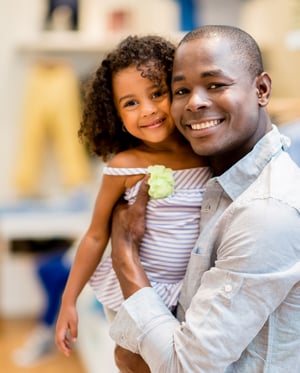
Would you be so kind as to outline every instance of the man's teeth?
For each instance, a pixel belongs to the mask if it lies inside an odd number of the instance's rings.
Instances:
[[[221,121],[219,120],[211,120],[213,121],[209,121],[201,123],[192,124],[190,125],[193,130],[199,130],[211,127],[218,125]]]

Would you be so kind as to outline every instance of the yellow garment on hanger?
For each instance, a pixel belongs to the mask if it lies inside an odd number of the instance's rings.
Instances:
[[[48,62],[34,65],[29,75],[25,93],[24,106],[24,111],[22,119],[21,137],[15,175],[15,182],[18,193],[23,196],[34,196],[37,192],[37,187],[40,182],[45,145],[50,142],[53,146],[61,172],[63,183],[66,188],[72,188],[80,186],[88,181],[90,177],[90,163],[86,152],[83,146],[79,141],[77,134],[79,128],[81,116],[81,101],[78,80],[74,70],[66,63],[54,63]]]

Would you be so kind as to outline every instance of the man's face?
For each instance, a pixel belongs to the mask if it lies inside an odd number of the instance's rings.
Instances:
[[[183,43],[176,52],[174,62],[172,86],[172,114],[179,131],[187,138],[195,152],[200,155],[209,156],[213,166],[217,165],[222,172],[250,151],[255,144],[270,128],[267,129],[266,117],[261,118],[262,114],[260,108],[258,94],[259,78],[252,78],[241,60],[238,64],[234,59],[228,40],[216,38],[212,39],[202,38]]]

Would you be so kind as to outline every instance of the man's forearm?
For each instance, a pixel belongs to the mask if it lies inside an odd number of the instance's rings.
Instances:
[[[139,258],[138,253],[129,248],[125,247],[118,251],[118,256],[112,256],[113,262],[113,266],[120,283],[124,298],[126,299],[136,292],[142,288],[151,286],[149,281],[146,275]]]
[[[149,287],[150,283],[140,261],[139,254],[139,246],[145,230],[145,223],[146,207],[149,197],[147,180],[146,177],[139,190],[135,203],[131,205],[123,204],[118,204],[115,209],[113,216],[111,238],[112,253],[111,254],[113,267],[120,283],[124,298],[126,299],[139,290],[144,287]]]

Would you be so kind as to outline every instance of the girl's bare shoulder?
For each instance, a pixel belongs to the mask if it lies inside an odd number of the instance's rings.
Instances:
[[[146,160],[143,156],[143,152],[135,148],[118,153],[109,161],[108,165],[109,167],[120,168],[137,168],[148,167]]]
[[[146,168],[149,166],[149,162],[143,157],[144,153],[139,150],[135,149],[130,149],[119,153],[114,156],[108,164],[108,167],[119,168]],[[125,188],[130,188],[134,185],[145,176],[143,173],[142,174],[123,176]]]

